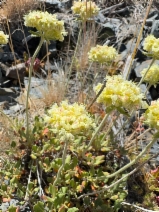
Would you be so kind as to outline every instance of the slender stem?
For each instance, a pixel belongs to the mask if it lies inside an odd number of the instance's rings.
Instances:
[[[157,59],[153,58],[147,70],[143,76],[142,77],[139,83],[138,82],[138,87],[141,85],[144,80],[145,77],[151,67],[155,61]]]
[[[96,130],[89,143],[86,148],[83,152],[83,156],[92,144],[98,133],[99,133],[103,126],[109,115],[109,114],[110,113],[106,114],[102,121]]]
[[[68,140],[66,140],[63,152],[62,159],[62,164],[58,171],[57,176],[53,184],[54,189],[55,187],[58,182],[61,175],[61,173],[64,167],[65,163],[67,148],[68,144]],[[55,198],[56,191],[55,193],[53,198]]]
[[[130,167],[138,161],[148,150],[155,142],[157,139],[158,138],[154,138],[143,150],[141,153],[140,151],[140,153],[136,158],[126,165],[117,171],[112,174],[109,175],[105,178],[109,178],[108,179],[116,176],[120,173],[124,171]]]
[[[147,87],[147,88],[144,94],[146,97],[147,93],[152,85],[150,83]]]
[[[27,91],[26,104],[26,132],[27,142],[29,142],[29,116],[28,112],[29,104],[29,96],[31,84],[31,77],[32,75],[34,62],[37,55],[44,41],[44,39],[42,36],[39,44],[37,48],[34,53],[33,57],[32,57],[30,66],[29,70],[29,74],[28,87]]]

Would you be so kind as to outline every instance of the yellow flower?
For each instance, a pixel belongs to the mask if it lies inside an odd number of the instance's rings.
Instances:
[[[152,128],[157,128],[155,129],[159,130],[159,100],[155,101],[153,101],[146,111],[144,115],[145,123],[147,124]]]
[[[102,46],[98,45],[96,47],[92,47],[89,53],[88,54],[89,60],[96,62],[103,63],[110,63],[116,59],[118,55],[118,54],[115,48],[114,48],[110,46],[110,47],[106,45]]]
[[[147,74],[146,75],[144,79],[144,82],[148,83],[152,85],[158,84],[157,83],[159,80],[159,65],[155,64],[153,65],[152,65],[148,71],[148,72],[147,71],[147,68],[143,69],[143,71],[141,73],[142,76],[144,76],[144,74],[147,72]]]
[[[143,96],[143,95],[140,90],[141,89],[137,87],[135,83],[123,79],[122,76],[118,75],[113,75],[115,76],[108,76],[106,77],[107,81],[106,86],[103,91],[100,95],[97,100],[98,103],[102,103],[105,104],[106,107],[112,106],[116,108],[124,108],[130,111],[135,108],[138,108],[142,106],[143,104],[142,100]],[[98,93],[102,86],[102,84],[98,84],[95,88],[95,92]]]
[[[72,104],[68,104],[68,102],[66,101],[62,101],[60,105],[54,104],[48,111],[48,115],[43,119],[47,122],[45,123],[51,124],[54,129],[58,131],[63,130],[64,130],[68,133],[72,133],[74,135],[78,134],[87,133],[89,129],[90,130],[95,128],[95,124],[93,121],[93,120],[86,110],[85,106],[81,104],[76,103]]]
[[[153,35],[149,35],[149,37],[148,35],[144,42],[144,48],[143,46],[144,50],[146,50],[152,57],[159,58],[159,39],[155,38]]]
[[[4,32],[2,31],[0,31],[0,44],[7,44],[8,42],[8,40],[9,36],[4,34]]]
[[[30,13],[24,16],[25,23],[24,21],[25,26],[31,27],[35,27],[38,31],[37,34],[38,36],[42,36],[47,40],[57,40],[62,41],[64,40],[64,36],[68,34],[67,33],[65,30],[64,26],[64,22],[62,21],[58,21],[56,17],[56,15],[49,14],[48,12],[35,11],[31,11]]]
[[[91,1],[75,1],[73,6],[71,8],[74,14],[75,14],[79,15],[82,20],[86,20],[90,18],[92,18],[98,14],[99,10],[99,9],[95,3]]]

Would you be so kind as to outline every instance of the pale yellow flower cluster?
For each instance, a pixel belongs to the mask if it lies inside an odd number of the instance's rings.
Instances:
[[[147,124],[152,128],[157,128],[155,129],[159,130],[159,100],[151,102],[151,104],[146,111],[144,115],[145,123]]]
[[[102,64],[105,63],[110,63],[116,59],[118,55],[118,54],[115,48],[114,48],[110,46],[110,47],[106,45],[102,46],[98,45],[96,47],[92,47],[89,53],[88,54],[89,60],[93,61],[94,62],[98,62]]]
[[[58,132],[62,130],[64,130],[68,133],[72,133],[74,135],[86,133],[90,130],[95,128],[95,124],[93,120],[86,110],[85,106],[81,104],[76,103],[72,104],[68,104],[68,102],[66,101],[62,101],[59,106],[56,104],[53,105],[48,111],[48,115],[44,118],[45,122],[52,125],[53,129]]]
[[[0,31],[0,44],[7,44],[8,42],[8,40],[9,36],[4,34],[4,32],[2,31]]]
[[[144,50],[145,50],[149,53],[150,53],[152,57],[154,57],[159,58],[159,39],[156,38],[152,35],[148,35],[150,36],[147,36],[144,42]]]
[[[148,71],[148,72],[147,71],[147,69],[149,68],[142,69],[144,70],[141,72],[142,77],[143,76],[145,76],[143,75],[147,72],[145,77],[144,78],[144,82],[149,83],[151,85],[156,85],[159,81],[159,65],[156,64],[152,65]]]
[[[64,22],[62,21],[58,21],[56,17],[56,15],[49,14],[48,12],[36,11],[31,11],[30,13],[24,16],[25,23],[24,21],[25,26],[31,27],[35,27],[38,31],[38,35],[41,36],[42,36],[47,40],[57,40],[62,41],[64,40],[64,36],[68,34],[67,33],[65,30],[64,26]]]
[[[74,3],[72,7],[71,8],[74,14],[76,14],[80,16],[80,19],[85,20],[90,19],[88,18],[92,18],[97,15],[98,15],[99,10],[100,10],[96,4],[94,2],[90,1],[74,1]]]
[[[107,81],[106,86],[100,96],[98,97],[97,102],[105,104],[106,107],[112,106],[116,108],[124,108],[130,111],[133,109],[141,107],[143,104],[142,100],[143,96],[143,95],[140,90],[141,89],[137,87],[135,83],[123,79],[122,76],[118,75],[115,75],[111,76],[107,76]],[[98,93],[102,86],[102,84],[98,84],[95,88],[95,92]]]

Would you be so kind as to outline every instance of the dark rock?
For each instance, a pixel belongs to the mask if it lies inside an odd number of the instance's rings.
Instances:
[[[19,59],[19,57],[17,53],[14,53],[14,54],[11,52],[0,52],[0,59],[2,63],[7,63],[5,62],[11,63],[15,61],[16,58],[16,60]]]
[[[44,0],[39,0],[40,2],[45,3],[45,7],[48,12],[51,13],[60,12],[62,7],[62,5],[60,1],[58,0],[48,0],[42,1]]]
[[[6,101],[10,103],[15,102],[15,99],[18,95],[18,93],[15,93],[12,89],[6,88],[0,88],[0,102],[6,102]]]
[[[56,45],[56,41],[50,41],[50,44],[48,46],[48,52],[47,51],[47,49],[46,44],[47,46],[46,42],[44,42],[41,48],[39,53],[39,57],[41,58],[45,57],[48,53],[49,51],[50,54],[49,55],[50,60],[51,59],[53,59],[57,53]]]
[[[0,67],[2,71],[5,75],[6,76],[10,78],[19,80],[19,78],[22,82],[23,80],[26,72],[26,68],[25,63],[21,63],[11,67],[9,67],[2,63],[0,63]]]
[[[71,9],[73,0],[65,0],[61,2],[62,9],[63,7],[64,9],[65,10],[70,10]]]

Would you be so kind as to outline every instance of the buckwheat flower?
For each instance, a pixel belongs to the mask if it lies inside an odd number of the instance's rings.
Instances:
[[[24,16],[25,23],[24,21],[25,26],[32,27],[36,28],[38,32],[35,34],[38,36],[42,36],[47,40],[57,40],[62,41],[64,40],[64,36],[68,34],[67,33],[65,30],[64,26],[64,22],[62,21],[57,20],[56,15],[49,14],[48,12],[36,11],[31,11],[30,13]]]
[[[145,123],[148,124],[151,128],[155,128],[155,129],[159,130],[159,100],[151,102],[151,104],[146,111],[144,115]]]
[[[9,36],[4,34],[4,32],[2,31],[0,31],[0,44],[7,44],[8,42],[8,40]]]
[[[159,39],[155,38],[153,35],[149,35],[149,37],[148,35],[144,42],[144,50],[146,50],[149,55],[157,59],[158,57],[159,59]]]
[[[142,100],[143,96],[143,95],[140,90],[141,89],[137,87],[135,83],[123,79],[122,76],[118,75],[114,75],[112,76],[108,76],[106,77],[107,81],[106,86],[102,92],[99,96],[97,100],[98,103],[102,103],[107,107],[112,106],[116,108],[124,108],[130,111],[133,109],[135,109],[140,108],[143,104]],[[95,88],[95,92],[98,93],[102,86],[102,84],[98,84]]]
[[[88,18],[92,18],[97,15],[98,15],[99,9],[95,3],[91,1],[75,1],[73,6],[71,8],[74,14],[79,15],[80,17],[80,19],[85,20],[90,19]]]
[[[96,47],[92,47],[89,53],[88,54],[89,61],[90,60],[94,62],[98,62],[102,64],[105,63],[110,63],[116,59],[118,55],[118,54],[115,48],[114,48],[110,46],[110,47],[106,45],[102,46],[98,45]]]
[[[149,83],[151,85],[156,85],[159,81],[159,65],[155,64],[153,65],[152,65],[148,71],[148,72],[147,71],[147,68],[143,69],[143,71],[141,73],[142,76],[144,76],[144,74],[147,72],[147,74],[146,75],[144,79],[144,82]]]
[[[95,124],[93,120],[89,114],[86,110],[85,106],[81,104],[76,103],[72,104],[68,104],[68,102],[66,101],[62,101],[59,106],[56,104],[55,104],[48,110],[48,114],[44,119],[46,123],[51,124],[52,128],[58,131],[64,130],[68,133],[72,133],[74,135],[83,133],[87,133],[90,130],[95,128]]]

